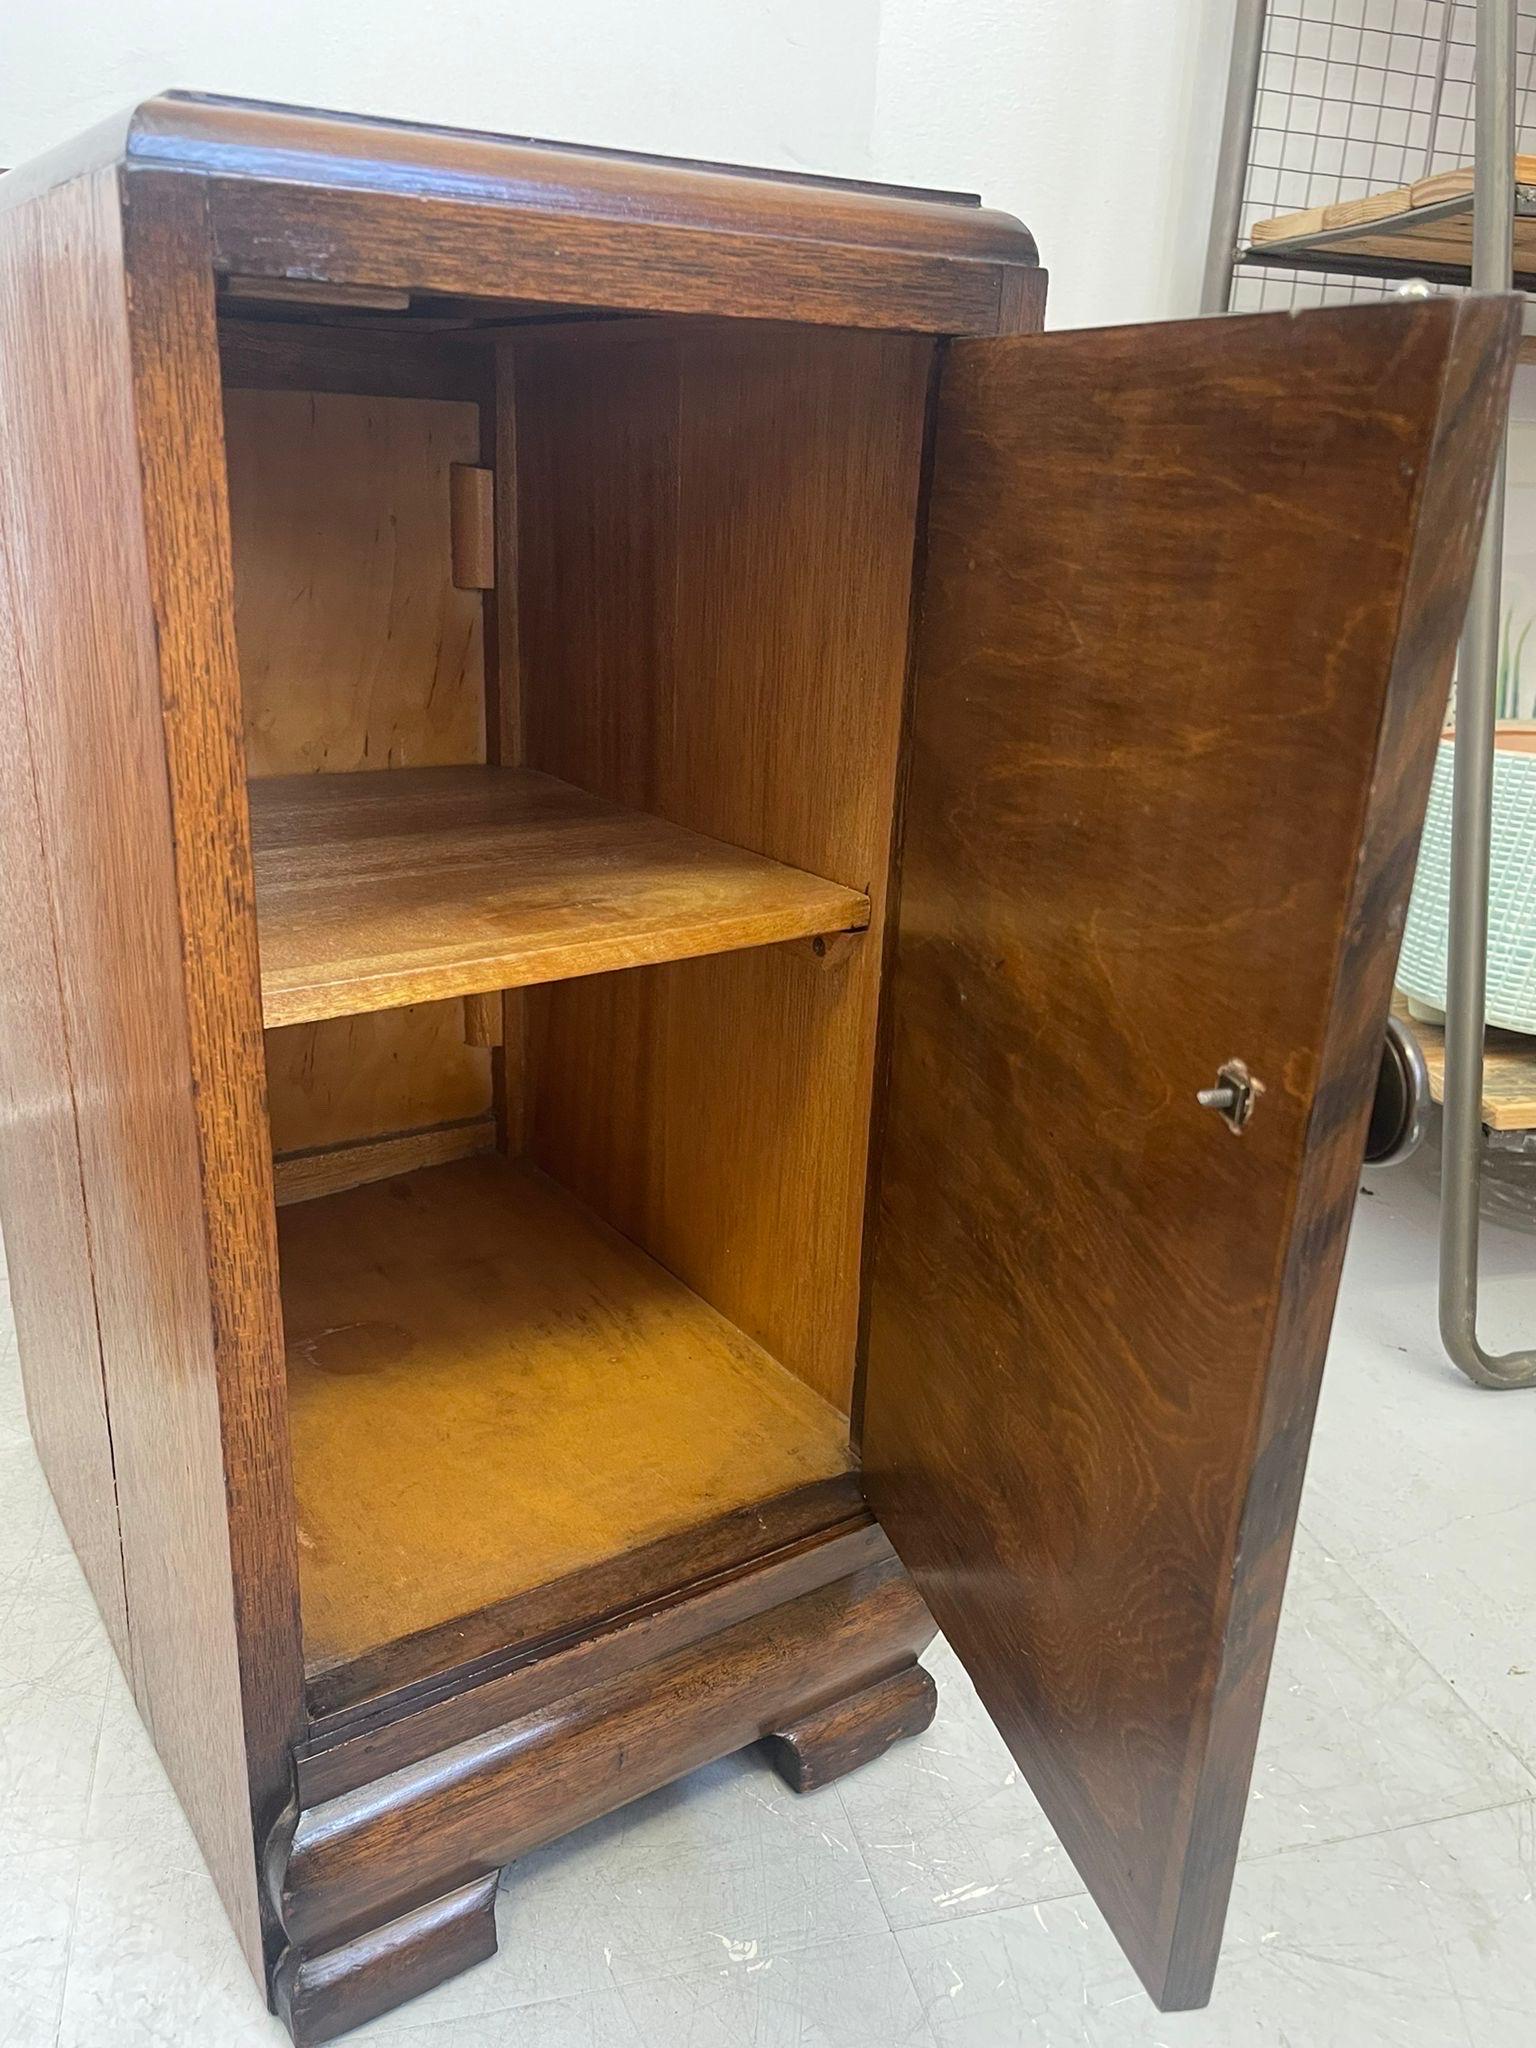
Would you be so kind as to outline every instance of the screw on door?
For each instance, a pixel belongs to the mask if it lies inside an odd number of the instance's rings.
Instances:
[[[1198,1090],[1196,1100],[1203,1107],[1216,1110],[1233,1133],[1240,1136],[1252,1114],[1257,1099],[1264,1091],[1264,1086],[1240,1059],[1231,1059],[1219,1067],[1216,1086]]]

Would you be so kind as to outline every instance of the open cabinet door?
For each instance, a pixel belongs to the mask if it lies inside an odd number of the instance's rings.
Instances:
[[[941,373],[890,1002],[888,1086],[868,1266],[863,1451],[870,1499],[1127,1953],[1165,2009],[1204,2003],[1211,1986],[1433,753],[1508,393],[1519,316],[1508,300],[1480,298],[957,343]],[[1199,1092],[1230,1085],[1231,1122]]]

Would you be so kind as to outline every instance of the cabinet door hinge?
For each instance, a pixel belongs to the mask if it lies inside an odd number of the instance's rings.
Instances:
[[[450,509],[452,580],[456,588],[489,590],[495,587],[494,472],[490,468],[460,463],[450,464]]]

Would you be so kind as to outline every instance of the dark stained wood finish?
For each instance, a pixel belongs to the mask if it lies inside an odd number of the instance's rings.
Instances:
[[[869,1496],[1123,1944],[1160,2004],[1187,2007],[1209,1993],[1426,787],[1517,339],[1514,304],[1483,299],[954,346],[944,371],[918,659],[894,988],[890,1089],[871,1277],[864,1449]],[[1240,1056],[1266,1090],[1241,1136],[1194,1099]]]
[[[1021,223],[959,197],[716,168],[178,94],[146,102],[96,144],[101,154],[120,149],[133,176],[161,164],[207,175],[219,267],[229,273],[475,296],[493,279],[508,299],[958,333],[998,332],[1006,281],[1014,269],[1036,265],[1035,243]],[[30,185],[59,172],[45,162],[22,174]]]
[[[908,643],[912,552],[931,345],[920,338],[699,323],[619,323],[540,333],[503,344],[516,396],[522,756],[529,766],[869,895],[869,936],[847,952],[793,945],[539,990],[527,1001],[530,1147],[536,1159],[834,1404],[846,1408],[851,1388],[883,911]]]
[[[301,2040],[320,2040],[488,1952],[498,1864],[733,1747],[768,1738],[791,1783],[819,1784],[927,1720],[929,1612],[843,1470],[882,982],[890,1083],[866,1285],[868,1485],[1091,1884],[1161,2002],[1192,2004],[1209,1988],[1430,753],[1516,336],[1488,300],[1041,340],[1044,276],[1019,224],[958,201],[173,96],[0,184],[1,698],[15,739],[4,762],[5,1224],[20,1258],[59,1281],[17,1286],[29,1401],[61,1505],[244,1947]],[[373,1622],[305,1702],[269,1143],[281,1143],[285,1193],[489,1139],[494,1128],[637,1243],[650,1299],[698,1296],[825,1397],[823,1480],[764,1501],[747,1486],[538,1570],[508,1597],[494,1576],[384,1650]],[[467,1019],[460,1001],[271,1034],[266,1117],[239,667],[253,741],[278,773],[388,761],[523,765],[869,897],[871,931],[570,981]],[[887,930],[914,546],[927,466],[934,513],[915,686],[901,912]],[[495,470],[495,551],[450,583],[449,462]],[[1266,1085],[1240,1137],[1193,1099],[1235,1057]],[[344,1313],[311,1332],[347,1369],[376,1363]],[[283,303],[217,321],[216,275]],[[581,1251],[544,1335],[602,1275]],[[501,1157],[433,1168],[459,1181],[513,1172]],[[287,1209],[288,1239],[325,1225],[325,1201]],[[341,1429],[327,1485],[363,1463]],[[237,518],[226,503],[221,363]],[[336,1195],[345,1219],[388,1198]]]
[[[219,322],[221,373],[226,390],[286,390],[366,396],[478,401],[490,343],[461,335],[432,332],[416,334],[393,327],[386,329],[249,319],[223,315]]]
[[[932,1722],[938,1702],[934,1681],[920,1665],[912,1664],[854,1693],[798,1716],[769,1736],[764,1746],[780,1775],[795,1792],[812,1792],[885,1753],[896,1740],[923,1732]]]
[[[274,1979],[274,2006],[299,2048],[311,2048],[402,2004],[496,1953],[495,1913],[499,1876],[493,1871],[427,1904],[414,1906],[391,1921],[311,1956],[289,1949]]]
[[[439,1684],[369,1700],[315,1721],[298,1765],[300,1804],[307,1810],[566,1697],[705,1643],[725,1629],[873,1566],[895,1562],[889,1543],[864,1506],[846,1513],[829,1501],[822,1528],[795,1526],[804,1495],[770,1505],[762,1531],[736,1517],[701,1536],[696,1571],[670,1573],[671,1589],[663,1593],[647,1580],[653,1556],[639,1553],[626,1588],[616,1574],[611,1589],[613,1612],[601,1616],[593,1606],[578,1628],[530,1640],[520,1655],[442,1669]]]
[[[12,619],[48,873],[48,903],[73,1076],[83,1202],[115,1459],[132,1686],[254,1968],[263,1965],[254,1841],[286,1796],[301,1701],[270,1177],[262,1112],[255,948],[241,780],[208,241],[196,183],[141,180],[124,221],[116,176],[106,172],[4,213],[4,378]],[[48,1431],[44,1455],[70,1455],[63,1435]],[[57,1477],[64,1500],[88,1469]],[[95,1402],[82,1388],[82,1433]],[[7,1203],[34,1199],[24,1183]]]
[[[69,1033],[59,980],[59,915],[40,817],[24,672],[46,658],[33,612],[21,602],[16,572],[31,576],[25,541],[37,513],[22,501],[26,485],[19,465],[0,462],[0,786],[0,1212],[29,1425],[56,1502],[124,1670],[131,1668],[120,1532],[80,1154],[79,1119]],[[0,359],[0,436],[8,448],[26,448],[26,431],[16,417],[32,406],[26,381],[35,371],[20,353],[9,367]],[[0,317],[7,317],[35,274],[32,251],[10,223],[0,235]]]
[[[616,776],[652,775],[685,826],[800,864],[776,846],[825,844],[839,889],[878,895],[887,873],[921,436],[937,333],[995,331],[1035,303],[1034,247],[1018,225],[937,195],[843,188],[187,100],[156,103],[0,186],[6,632],[0,681],[18,730],[5,766],[9,1009],[6,1223],[51,1290],[17,1288],[39,1438],[155,1742],[184,1801],[247,1956],[301,2036],[313,2039],[382,2009],[487,1949],[494,1871],[502,1858],[738,1745],[789,1729],[909,1668],[933,1624],[846,1474],[844,1419],[790,1382],[789,1402],[816,1407],[835,1479],[692,1524],[468,1617],[458,1642],[415,1640],[418,1660],[361,1672],[310,1722],[305,1702],[270,1140],[280,1141],[284,1192],[378,1167],[378,1145],[485,1141],[492,1072],[505,1143],[524,1128],[520,1006],[500,1046],[465,1046],[461,1004],[401,1012],[389,1031],[311,1026],[271,1034],[267,1117],[241,699],[259,765],[285,774],[392,760],[518,764],[530,700],[540,745]],[[746,1230],[743,1295],[847,1399],[878,962],[875,946],[797,940],[761,975],[699,980],[645,1023],[657,1094],[637,1132],[687,1131],[674,1155],[714,1273],[730,1275],[728,1228]],[[693,576],[669,652],[681,682],[648,671],[649,766],[632,752],[618,670],[569,712],[541,574],[582,572],[581,525],[595,505],[616,580],[589,642],[617,651],[653,577]],[[574,1104],[605,1058],[603,1014],[579,1033],[540,1144],[690,1232],[631,1156],[610,1162]],[[497,590],[461,604],[449,584],[448,462],[497,468]],[[512,360],[468,329],[491,322],[527,336],[558,307],[572,319],[547,352],[565,447],[539,429],[520,492]],[[625,312],[781,316],[803,327],[665,323],[661,362],[671,413],[650,442],[651,336]],[[645,495],[653,446],[678,480],[676,529],[657,538]],[[609,379],[637,438],[618,461],[586,414]],[[557,517],[565,565],[517,517],[520,497]],[[221,271],[282,318],[217,311]],[[617,751],[579,726],[588,709],[618,720]],[[557,478],[561,459],[594,462],[595,487]],[[731,1058],[749,1078],[689,1080]],[[823,1264],[791,1274],[799,1252],[827,1243]]]
[[[292,1745],[303,1725],[293,1503],[278,1293],[273,1175],[267,1149],[253,871],[242,756],[242,718],[214,304],[204,194],[180,176],[145,178],[121,196],[134,407],[168,814],[161,843],[173,858],[188,1069],[182,1081],[197,1145],[198,1178],[177,1221],[189,1269],[207,1290],[207,1305],[175,1335],[196,1345],[197,1376],[179,1382],[151,1350],[145,1383],[134,1390],[144,1428],[159,1431],[158,1555],[139,1564],[153,1579],[155,1607],[129,1594],[150,1697],[150,1723],[173,1781],[180,1765],[207,1816],[198,1832],[217,1879],[227,1857],[226,1894],[245,1890],[247,1842],[290,1797]],[[238,1674],[244,1771],[204,1789],[212,1660],[232,1656]],[[183,1603],[191,1585],[208,1604],[200,1655],[190,1655]],[[204,1532],[184,1497],[190,1484],[211,1525]],[[208,1847],[216,1822],[229,1833],[226,1844]],[[227,1555],[215,1536],[219,1509],[227,1530]],[[122,1162],[128,1176],[144,1173],[144,1159]],[[130,963],[138,934],[124,932]]]
[[[633,218],[612,220],[463,202],[391,190],[347,190],[295,184],[265,189],[245,179],[213,177],[210,192],[220,267],[269,273],[278,262],[295,262],[307,272],[440,292],[473,292],[495,276],[509,297],[631,309],[931,333],[996,334],[1007,266],[998,260],[957,261],[938,253],[827,244],[759,231],[722,229],[706,237],[695,227],[656,226],[638,237]],[[274,214],[281,217],[281,236],[273,236]]]
[[[310,1674],[307,1689],[312,1743],[355,1732],[364,1722],[395,1718],[453,1690],[484,1684],[494,1673],[526,1662],[550,1644],[602,1626],[683,1588],[696,1588],[720,1576],[754,1568],[763,1558],[867,1516],[857,1473],[849,1471],[776,1495],[534,1587],[514,1597],[395,1642],[380,1651]]]
[[[469,1882],[593,1818],[795,1721],[807,1701],[834,1701],[910,1664],[932,1636],[933,1622],[897,1562],[886,1558],[719,1630],[705,1641],[599,1683],[587,1681],[500,1725],[485,1724],[467,1741],[302,1812],[285,1857],[276,1854],[271,1865],[289,1945],[307,1954],[330,1947],[337,1933],[387,1923],[404,1904]]]

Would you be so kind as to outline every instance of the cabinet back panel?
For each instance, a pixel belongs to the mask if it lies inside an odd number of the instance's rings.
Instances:
[[[479,409],[469,402],[241,389],[224,395],[247,768],[252,776],[466,763],[484,760],[484,690],[480,596],[451,583],[449,465],[479,460]]]
[[[449,465],[480,460],[480,408],[459,400],[244,388],[224,391],[239,643],[248,771],[254,776],[475,763],[486,759],[482,596],[452,584]],[[453,1001],[268,1032],[267,1069],[273,1144],[279,1158],[491,1115],[491,1054],[465,1043],[462,1005]]]
[[[920,337],[734,324],[651,322],[541,331],[504,343],[501,383],[515,387],[518,482],[518,627],[523,759],[598,792],[869,893],[870,932],[821,956],[806,942],[529,991],[527,1098],[532,1156],[825,1397],[846,1408],[851,1385],[880,949],[905,670],[914,536],[931,344]]]

